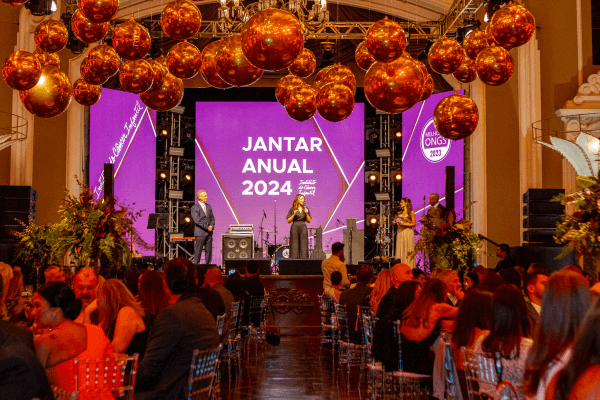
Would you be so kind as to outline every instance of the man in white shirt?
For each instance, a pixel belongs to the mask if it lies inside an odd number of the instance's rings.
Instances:
[[[350,285],[348,277],[346,265],[344,263],[345,259],[343,254],[344,244],[337,242],[332,245],[332,256],[322,261],[322,273],[324,278],[323,287],[325,291],[331,287],[331,273],[338,270],[342,276],[342,280],[340,284],[340,289],[347,289]]]

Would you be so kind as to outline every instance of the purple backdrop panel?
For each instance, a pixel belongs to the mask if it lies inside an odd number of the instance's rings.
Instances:
[[[441,200],[441,204],[445,205],[445,166],[455,166],[455,208],[458,220],[463,217],[464,171],[464,140],[453,141],[442,138],[436,130],[433,121],[433,113],[438,103],[444,98],[454,93],[447,92],[433,95],[424,102],[419,103],[415,106],[402,114],[403,136],[403,173],[402,190],[403,196],[411,199],[417,222],[417,231],[421,228],[419,220],[429,207],[428,198],[430,193],[439,193]],[[419,240],[417,235],[414,240]],[[461,89],[460,94],[465,93]]]
[[[264,230],[263,239],[275,243],[275,223],[277,227],[276,242],[282,245],[290,232],[286,217],[296,194],[304,194],[313,219],[307,226],[313,228],[324,227],[324,243],[341,240],[342,232],[337,227],[336,219],[363,218],[364,190],[362,183],[351,185],[354,178],[362,169],[364,154],[364,104],[357,104],[350,118],[335,125],[318,117],[304,122],[293,121],[277,102],[198,102],[196,106],[196,189],[205,189],[208,193],[208,203],[212,204],[216,221],[213,245],[213,262],[221,263],[221,234],[227,231],[230,224],[254,224],[256,242],[260,241],[258,230],[262,220]]]
[[[90,185],[96,197],[102,197],[104,193],[104,163],[114,163],[114,189],[118,203],[131,207],[135,202],[135,211],[143,211],[143,216],[133,224],[147,243],[154,244],[154,230],[146,230],[149,214],[155,211],[155,165],[156,141],[155,130],[156,112],[147,108],[135,94],[103,88],[101,100],[90,108]],[[153,251],[146,251],[136,248],[143,255],[153,255]]]

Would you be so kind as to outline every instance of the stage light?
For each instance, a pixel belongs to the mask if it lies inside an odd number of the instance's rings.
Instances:
[[[189,170],[185,169],[180,172],[180,185],[183,186],[184,186],[191,183],[193,180],[193,172],[192,172]]]
[[[397,169],[393,171],[392,172],[392,178],[393,182],[397,185],[401,184],[402,180],[402,171],[401,169]]]
[[[181,218],[180,223],[182,224],[180,225],[186,226],[190,225],[192,222],[192,218],[190,214],[184,214]]]
[[[368,225],[375,228],[379,225],[379,215],[375,214],[368,214],[366,218]]]
[[[390,131],[390,137],[393,139],[398,141],[402,139],[402,126],[398,124],[399,125],[394,125]]]
[[[158,124],[157,125],[157,137],[160,139],[165,139],[169,137],[171,132],[171,125],[170,123],[167,119],[166,121],[162,121]]]
[[[165,170],[158,170],[157,173],[157,180],[160,182],[164,182],[168,181],[169,172]]]
[[[380,172],[378,171],[376,166],[371,166],[370,169],[365,172],[365,182],[370,184],[372,186],[376,185],[379,181],[380,177]]]
[[[376,141],[379,137],[379,130],[375,129],[368,129],[365,134],[365,140],[372,144],[375,144]]]

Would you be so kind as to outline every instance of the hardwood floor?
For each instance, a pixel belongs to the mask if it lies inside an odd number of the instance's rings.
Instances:
[[[223,400],[274,400],[295,399],[299,400],[318,399],[366,399],[366,381],[365,370],[361,372],[358,367],[352,367],[349,373],[345,364],[340,372],[334,367],[332,355],[332,351],[321,345],[319,336],[283,336],[279,346],[273,346],[265,344],[256,348],[251,343],[245,356],[241,378],[236,382],[229,383],[225,377],[221,384]]]

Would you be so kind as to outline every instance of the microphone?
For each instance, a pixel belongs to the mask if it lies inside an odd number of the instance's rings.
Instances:
[[[337,218],[336,219],[336,220],[339,224],[344,225],[346,225],[344,223]]]
[[[263,211],[263,217],[266,218],[266,214],[264,210]]]

